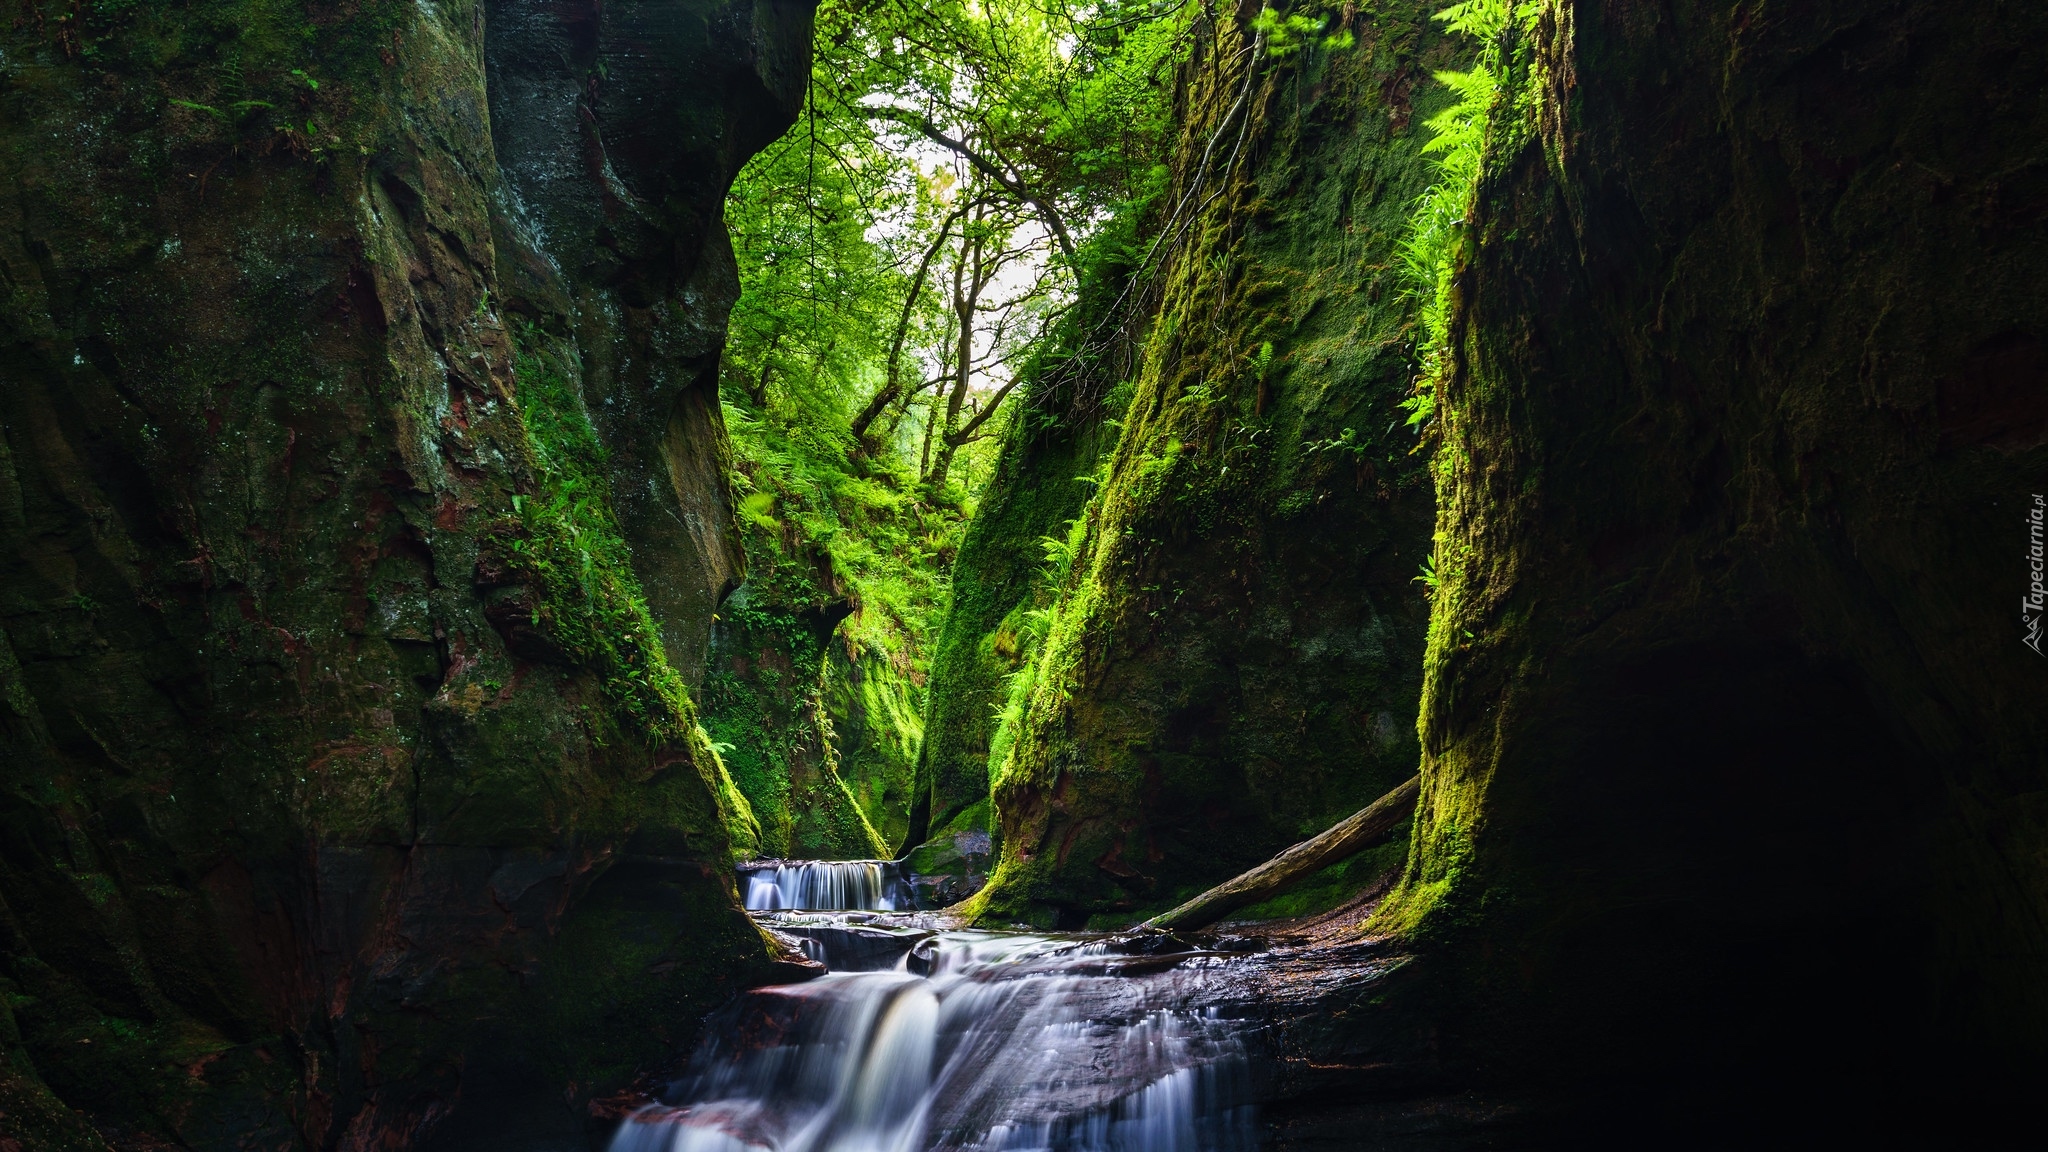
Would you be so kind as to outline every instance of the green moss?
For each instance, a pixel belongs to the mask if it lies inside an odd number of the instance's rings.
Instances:
[[[934,874],[954,870],[962,864],[961,842],[987,838],[987,830],[992,824],[991,802],[986,799],[960,813],[944,827],[938,829],[906,859],[910,871],[919,874]]]
[[[1470,254],[1471,239],[1466,228],[1492,134],[1502,137],[1492,145],[1501,156],[1530,130],[1538,87],[1529,74],[1534,63],[1531,36],[1540,6],[1505,0],[1482,0],[1449,8],[1436,15],[1454,32],[1468,37],[1478,58],[1467,71],[1441,71],[1435,77],[1455,95],[1455,102],[1426,121],[1433,137],[1424,148],[1434,157],[1437,179],[1418,199],[1401,246],[1402,263],[1420,303],[1421,336],[1416,349],[1420,365],[1413,393],[1404,403],[1410,425],[1425,425],[1435,413],[1438,387],[1453,369],[1451,327],[1458,274]]]
[[[498,529],[488,542],[500,548],[503,564],[536,593],[531,602],[516,599],[509,606],[571,659],[597,673],[607,707],[594,715],[594,736],[601,742],[627,735],[649,745],[681,748],[709,779],[721,801],[731,840],[737,845],[757,845],[762,838],[754,812],[730,798],[744,797],[698,724],[696,708],[681,677],[669,663],[631,562],[631,555],[613,512],[605,449],[591,425],[570,369],[572,348],[530,326],[519,331],[515,357],[521,408],[537,465],[531,491],[510,496],[514,521]]]
[[[906,835],[917,754],[923,738],[922,693],[895,657],[872,645],[836,642],[828,646],[823,703],[831,720],[838,773],[860,810],[886,846],[900,843]]]
[[[522,410],[539,465],[533,492],[511,497],[518,526],[499,537],[513,565],[539,586],[540,600],[532,607],[531,624],[558,642],[575,660],[598,671],[607,700],[638,736],[657,742],[682,741],[695,715],[683,681],[668,664],[631,565],[628,548],[613,515],[604,451],[582,408],[582,400],[557,358],[570,354],[529,329],[522,333],[517,359]]]
[[[957,483],[945,493],[927,492],[896,452],[861,452],[847,437],[843,397],[829,390],[771,393],[765,404],[735,382],[722,409],[733,439],[731,484],[738,494],[739,530],[747,561],[747,580],[720,609],[702,695],[706,728],[729,752],[735,778],[762,817],[763,852],[845,858],[882,856],[907,833],[916,755],[924,739],[925,689],[932,638],[947,591],[947,569],[971,503]],[[954,476],[973,470],[969,451]]]
[[[844,689],[836,692],[826,646],[842,643],[830,632],[834,622],[816,613],[798,614],[758,602],[751,579],[722,607],[703,691],[705,729],[721,748],[737,788],[748,800],[760,823],[759,852],[772,857],[863,859],[886,855],[885,845],[842,773],[832,697],[846,703]]]
[[[1414,374],[1415,306],[1396,253],[1413,201],[1429,180],[1421,118],[1400,78],[1448,54],[1421,4],[1381,7],[1354,24],[1355,48],[1310,46],[1255,67],[1190,70],[1175,181],[1202,208],[1155,282],[1157,315],[1101,493],[1069,551],[1074,574],[1061,585],[1014,740],[993,775],[1005,851],[987,905],[991,917],[1129,918],[1205,887],[1336,821],[1412,772],[1419,754],[1412,731],[1427,613],[1413,576],[1427,549],[1432,491],[1399,407]],[[1208,143],[1238,130],[1228,119],[1246,91],[1251,134],[1234,167]],[[1202,50],[1236,62],[1241,30],[1227,26]]]
[[[580,398],[579,356],[558,316],[508,340],[495,295],[510,252],[491,235],[493,155],[479,35],[481,7],[470,0],[30,2],[0,18],[0,182],[17,191],[0,212],[0,321],[17,336],[0,349],[6,424],[31,421],[51,435],[0,451],[33,510],[0,526],[22,577],[0,589],[0,980],[20,1043],[0,1043],[0,1137],[57,1148],[78,1134],[23,1126],[52,1095],[121,1129],[124,1145],[281,1147],[365,1130],[363,1074],[395,1093],[443,1093],[484,1055],[527,1060],[537,1037],[504,1038],[505,1018],[582,1019],[534,983],[552,947],[596,965],[615,923],[556,920],[624,861],[655,856],[675,864],[677,932],[712,942],[675,978],[689,985],[765,951],[732,905],[728,844],[752,851],[746,806],[697,728],[693,705],[662,657]],[[499,855],[528,855],[570,876],[557,903],[507,912],[489,882]],[[351,960],[337,969],[304,953],[295,928],[322,919],[310,902],[433,926],[359,940],[353,911],[330,924]],[[722,302],[691,300],[675,316],[715,329]],[[280,1003],[323,1005],[278,1038]],[[619,1074],[625,1049],[562,1063]]]
[[[1408,832],[1404,830],[1385,843],[1325,868],[1271,898],[1233,913],[1229,919],[1236,921],[1294,918],[1319,914],[1336,908],[1355,898],[1374,884],[1387,879],[1403,869],[1408,853]]]
[[[151,112],[160,116],[171,148],[213,145],[294,156],[310,164],[352,160],[380,145],[375,103],[389,81],[397,45],[412,34],[439,35],[439,26],[420,22],[417,6],[404,0],[378,0],[351,6],[346,13],[323,13],[304,4],[269,0],[200,0],[171,6],[139,0],[102,0],[84,5],[45,0],[26,0],[12,18],[16,40],[116,85],[144,80]],[[162,157],[144,153],[143,163],[160,179],[170,175]],[[455,0],[445,8],[460,9],[480,0]],[[468,19],[457,10],[446,16]]]
[[[997,750],[1013,742],[1035,675],[1033,662],[1050,620],[1046,612],[1074,562],[1081,534],[1080,519],[1099,489],[1101,467],[1118,436],[1131,388],[1115,376],[1128,362],[1113,341],[1108,349],[1089,340],[1130,308],[1128,263],[1104,258],[1093,261],[1077,307],[1026,367],[1019,416],[1004,433],[997,461],[954,564],[950,602],[932,654],[930,695],[924,715],[925,740],[919,750],[908,839],[899,846],[907,851],[989,799],[992,775],[1005,759]],[[1143,215],[1135,210],[1098,239],[1106,244]]]

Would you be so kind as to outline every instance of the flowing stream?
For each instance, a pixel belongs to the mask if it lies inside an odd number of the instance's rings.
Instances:
[[[1230,958],[1210,953],[1156,953],[1162,938],[1023,934],[949,929],[928,914],[827,911],[756,910],[761,923],[794,938],[830,972],[808,982],[752,990],[715,1015],[686,1073],[653,1104],[625,1121],[611,1152],[921,1152],[940,1149],[1043,1149],[1061,1152],[1232,1152],[1257,1145],[1247,1057],[1236,1022],[1204,1002],[1205,978]],[[744,868],[749,908],[786,909],[794,902],[827,898],[894,908],[891,871],[777,861]]]

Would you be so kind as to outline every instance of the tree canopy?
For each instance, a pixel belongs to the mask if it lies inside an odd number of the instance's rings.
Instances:
[[[861,611],[853,630],[895,652],[934,624],[956,535],[994,458],[990,446],[1014,410],[1036,347],[1070,307],[1090,264],[1127,259],[1115,222],[1140,216],[1165,187],[1174,69],[1187,53],[1196,7],[1185,0],[1080,5],[1064,0],[939,1],[827,0],[817,14],[817,53],[798,126],[746,167],[728,200],[727,216],[741,277],[720,384],[734,446],[736,493],[760,580],[781,580],[791,601],[849,594]],[[851,588],[820,588],[817,559],[829,557],[829,577]]]

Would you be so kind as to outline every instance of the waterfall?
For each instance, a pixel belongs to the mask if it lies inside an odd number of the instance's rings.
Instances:
[[[894,911],[912,908],[911,892],[896,863],[889,861],[794,861],[764,860],[739,865],[745,896],[745,908],[750,911],[793,910],[851,910]]]
[[[895,1152],[1033,1150],[1052,1152],[1236,1152],[1256,1147],[1247,1058],[1231,1020],[1197,1004],[1202,961],[1132,955],[1129,941],[978,932],[886,930],[814,916],[786,919],[818,940],[835,934],[892,932],[903,938],[895,956],[864,952],[881,970],[833,972],[807,983],[753,990],[713,1017],[684,1078],[621,1126],[611,1152]]]

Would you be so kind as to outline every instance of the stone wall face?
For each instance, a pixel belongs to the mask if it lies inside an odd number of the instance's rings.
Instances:
[[[1400,404],[1414,377],[1408,334],[1416,311],[1396,253],[1414,200],[1432,178],[1423,153],[1431,72],[1456,60],[1423,6],[1400,4],[1348,18],[1351,47],[1274,54],[1233,18],[1207,29],[1180,80],[1181,140],[1159,230],[1172,239],[1154,287],[1142,365],[1098,496],[1083,507],[1084,535],[1038,662],[1028,712],[1003,763],[989,763],[1003,854],[989,892],[991,916],[1077,926],[1098,915],[1106,925],[1165,908],[1329,826],[1412,774],[1417,755],[1414,720],[1427,607],[1417,575],[1429,550],[1431,490]],[[926,755],[939,793],[957,766]],[[1018,554],[983,546],[993,571]]]
[[[697,675],[715,601],[739,576],[724,487],[714,365],[735,286],[718,208],[733,171],[793,117],[808,59],[809,7],[784,3],[211,3],[174,6],[25,4],[0,39],[0,991],[0,1135],[38,1149],[166,1139],[196,1148],[413,1147],[484,1131],[484,1124],[581,1139],[592,1101],[689,1042],[698,1016],[734,986],[768,974],[764,944],[733,903],[726,789],[681,690],[632,688],[627,663]],[[551,509],[582,495],[575,523],[612,527],[630,559],[571,578],[533,558]],[[563,493],[562,427],[594,432],[589,493]],[[646,645],[593,649],[570,624],[612,618],[647,622]]]
[[[1473,1063],[1676,1118],[1711,1096],[1743,1104],[1707,1110],[1735,1125],[1768,1124],[1778,1106],[1876,1124],[1964,1089],[1988,1105],[1935,1110],[1946,1139],[2028,1095],[2013,1077],[2041,1065],[2048,1028],[2048,827],[2042,806],[2048,666],[2023,643],[2029,505],[2048,484],[2048,300],[2037,272],[2048,243],[2042,12],[1999,4],[1852,3],[1771,9],[1713,1],[1659,5],[1581,0],[1544,11],[1514,122],[1498,129],[1476,208],[1477,252],[1461,278],[1461,369],[1445,389],[1438,594],[1423,699],[1424,789],[1410,878],[1388,917],[1440,942],[1452,1031]]]

